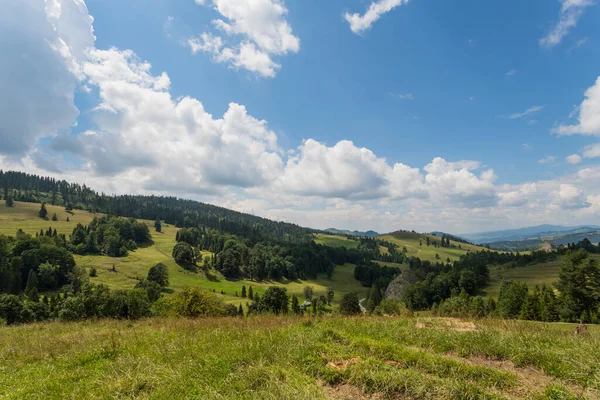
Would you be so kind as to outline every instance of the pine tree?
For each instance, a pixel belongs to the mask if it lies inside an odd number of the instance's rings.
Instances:
[[[52,217],[52,221],[58,221],[58,218],[55,212]]]
[[[248,296],[246,296],[250,299],[253,299],[254,297],[253,290],[252,286],[249,286],[248,292]]]
[[[299,302],[297,297],[294,294],[292,297],[292,312],[295,314],[299,314],[300,312]]]
[[[162,227],[161,222],[158,216],[156,218],[155,224],[154,224],[156,232],[160,232],[159,233],[162,231]]]
[[[30,269],[28,277],[25,292],[26,295],[29,296],[29,293],[35,288],[37,292],[38,285],[38,281],[36,272],[32,269]]]
[[[242,288],[241,292],[241,296],[242,298],[246,298],[247,294],[245,285],[243,285]]]
[[[328,305],[331,306],[331,302],[332,302],[335,295],[334,289],[331,287],[327,287],[326,292],[326,296]]]
[[[238,314],[241,318],[242,317],[244,316],[244,312],[242,304],[240,304],[238,310]]]
[[[10,195],[6,198],[5,205],[8,207],[14,207],[14,202],[11,196]]]
[[[42,203],[41,206],[39,213],[40,218],[44,219],[48,218],[47,217],[48,212],[46,208],[46,204],[44,203]]]

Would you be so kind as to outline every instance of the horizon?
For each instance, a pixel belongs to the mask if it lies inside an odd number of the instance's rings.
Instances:
[[[0,169],[20,171],[86,185],[103,193],[175,196],[310,228],[387,232],[402,230],[425,232],[440,231],[461,235],[546,225],[600,225],[600,71],[593,66],[600,62],[600,8],[594,2],[562,0],[483,4],[469,0],[453,4],[398,0],[306,2],[296,4],[282,0],[189,0],[176,4],[159,0],[152,7],[113,0],[26,0],[9,4],[0,17],[1,48],[6,60],[1,67],[0,87],[5,95],[0,101]]]

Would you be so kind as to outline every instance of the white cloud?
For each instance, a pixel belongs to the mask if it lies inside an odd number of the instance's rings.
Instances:
[[[560,135],[569,135],[578,134],[600,136],[600,77],[598,77],[594,85],[585,91],[585,99],[579,107],[579,117],[578,124],[574,125],[562,125],[552,131]]]
[[[285,17],[288,12],[282,0],[211,0],[212,7],[224,18],[211,21],[216,30],[225,34],[229,39],[225,40],[211,32],[206,32],[197,37],[190,38],[187,43],[194,55],[201,51],[210,54],[215,62],[228,64],[231,68],[248,70],[262,77],[273,77],[282,66],[273,60],[273,56],[281,56],[291,53],[297,53],[300,49],[300,39],[292,33],[292,29]],[[205,5],[206,1],[195,1],[200,5]],[[237,37],[242,37],[238,42]]]
[[[398,93],[400,94],[392,93],[390,91],[389,95],[393,97],[396,97],[400,99],[407,100],[415,100],[415,96],[411,93],[404,93],[406,94]]]
[[[570,164],[574,164],[573,165],[581,163],[582,159],[581,156],[580,156],[576,154],[573,154],[566,157],[566,161]]]
[[[583,155],[586,158],[593,158],[600,157],[600,143],[596,143],[596,144],[589,145],[584,148]]]
[[[574,28],[583,14],[585,9],[595,3],[591,0],[559,0],[562,3],[559,20],[550,32],[540,40],[540,45],[544,47],[551,48],[559,44],[572,28]]]
[[[0,118],[2,122],[0,128],[0,153],[22,156],[33,147],[39,138],[59,132],[73,125],[79,113],[74,103],[74,93],[81,77],[77,62],[82,59],[86,48],[94,43],[94,38],[91,27],[92,21],[83,2],[78,0],[55,0],[48,2],[29,0],[3,2],[0,17],[0,51],[2,57],[0,64]]]
[[[538,112],[544,108],[546,106],[532,106],[523,112],[519,113],[515,113],[508,116],[507,118],[510,119],[518,119],[529,116]]]
[[[512,69],[510,70],[504,74],[506,75],[504,76],[512,76],[516,74],[517,72],[517,70],[516,69]]]
[[[556,156],[546,156],[539,160],[538,159],[538,163],[542,164],[546,164],[555,162],[556,160]]]
[[[582,190],[571,184],[561,184],[559,188],[555,193],[554,205],[562,209],[575,209],[586,208],[590,206],[590,204],[587,200]]]
[[[382,15],[392,10],[397,7],[409,3],[409,0],[379,0],[377,1],[373,1],[363,16],[358,13],[349,14],[347,11],[344,15],[345,20],[349,23],[352,31],[357,34],[360,34],[370,29],[374,22],[380,19]]]

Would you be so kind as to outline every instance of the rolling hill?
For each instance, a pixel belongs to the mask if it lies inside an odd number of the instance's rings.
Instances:
[[[433,245],[427,246],[427,237],[431,243],[440,243],[441,238],[433,235],[410,232],[395,232],[379,236],[383,240],[396,244],[401,249],[405,247],[407,250],[407,255],[416,257],[425,260],[433,262],[440,261],[447,261],[448,258],[452,261],[458,260],[462,254],[463,255],[470,251],[476,251],[487,250],[486,248],[469,244],[456,242],[451,241],[451,247],[437,247]]]
[[[113,289],[122,289],[133,288],[140,278],[145,277],[151,266],[159,262],[168,266],[171,284],[167,290],[172,293],[188,286],[195,286],[209,291],[213,291],[226,302],[236,304],[245,304],[246,300],[236,296],[236,292],[241,294],[242,286],[252,286],[255,291],[261,294],[270,286],[283,286],[292,294],[302,297],[303,289],[306,285],[312,286],[317,296],[325,293],[328,286],[333,287],[336,293],[334,303],[338,303],[344,293],[352,291],[364,296],[368,289],[363,287],[354,277],[354,266],[350,264],[337,266],[331,280],[324,276],[314,280],[274,281],[227,280],[218,272],[212,269],[207,271],[200,269],[196,272],[187,271],[175,263],[171,256],[172,250],[176,243],[177,227],[164,223],[160,234],[153,229],[154,221],[141,220],[151,227],[152,244],[138,248],[125,257],[115,258],[102,255],[75,255],[76,264],[90,270],[93,266],[97,271],[97,277],[90,277],[91,283],[102,283]],[[89,224],[94,217],[103,215],[80,210],[67,211],[62,207],[47,205],[48,216],[57,215],[58,221],[40,219],[38,215],[41,204],[16,202],[14,207],[6,207],[4,201],[0,199],[0,235],[14,235],[20,228],[26,233],[34,235],[41,230],[46,230],[50,227],[58,232],[69,236],[78,223]],[[210,252],[202,252],[204,256],[210,255]],[[117,272],[112,272],[114,266]]]

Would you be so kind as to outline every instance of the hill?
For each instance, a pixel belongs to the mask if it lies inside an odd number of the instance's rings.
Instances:
[[[338,303],[344,293],[352,291],[364,296],[369,288],[364,288],[354,277],[354,266],[350,264],[341,265],[336,268],[331,278],[324,276],[314,279],[290,281],[283,279],[279,281],[256,281],[241,279],[229,280],[217,271],[213,269],[206,270],[200,269],[196,272],[189,271],[176,264],[172,257],[172,251],[176,243],[176,233],[180,228],[167,224],[163,224],[161,233],[151,230],[152,243],[146,246],[142,246],[125,257],[110,257],[103,255],[74,255],[77,265],[85,268],[88,272],[95,267],[98,276],[89,278],[90,282],[104,284],[113,289],[132,289],[140,279],[145,278],[151,266],[160,262],[168,267],[170,278],[169,292],[176,292],[187,286],[196,287],[211,291],[228,303],[237,304],[245,304],[247,300],[235,296],[241,293],[242,286],[251,287],[260,295],[270,286],[281,286],[286,288],[289,294],[303,297],[303,288],[308,285],[312,286],[317,297],[325,293],[328,286],[333,287],[336,293],[334,304]],[[45,231],[50,227],[69,237],[78,223],[89,224],[94,217],[99,217],[104,214],[78,210],[68,212],[62,207],[47,205],[48,216],[57,215],[58,221],[40,219],[38,215],[41,204],[16,202],[14,207],[6,207],[4,201],[0,199],[0,235],[14,236],[19,228],[26,233],[34,235],[41,230]],[[155,221],[143,220],[148,226],[153,227]],[[211,252],[203,252],[203,256],[210,256]]]
[[[490,320],[471,321],[437,318],[327,318],[319,319],[265,316],[252,318],[188,319],[151,319],[134,322],[111,320],[75,323],[50,323],[0,328],[0,397],[7,399],[39,398],[50,399],[76,398],[229,399],[351,399],[384,398],[470,399],[539,398],[598,398],[600,387],[598,376],[600,330],[593,325],[586,336],[573,337],[574,325]]]
[[[371,230],[364,232],[353,230],[355,231],[345,230],[341,230],[334,228],[327,228],[329,229],[325,229],[325,232],[335,235],[351,236],[366,237],[375,237],[380,235],[376,232]]]
[[[422,260],[434,262],[439,261],[445,261],[449,259],[452,261],[458,260],[460,256],[466,254],[471,251],[476,251],[487,250],[486,248],[465,243],[450,241],[450,247],[438,247],[441,242],[441,238],[433,235],[410,232],[394,232],[394,233],[382,235],[377,238],[396,244],[400,249],[407,248],[407,255],[416,257]],[[427,240],[429,240],[430,245],[427,247]]]
[[[592,231],[599,230],[599,226],[592,225],[570,226],[548,225],[541,225],[537,226],[516,229],[464,234],[458,235],[472,242],[477,244],[516,241],[520,241],[532,239],[558,238],[559,237]]]
[[[563,257],[559,256],[554,260],[543,263],[537,263],[521,267],[509,268],[505,265],[495,266],[490,267],[490,278],[487,286],[483,292],[485,297],[497,299],[500,292],[500,287],[503,279],[509,280],[513,280],[527,283],[531,289],[536,285],[546,284],[551,285],[557,281]],[[590,256],[600,262],[600,254],[590,254]]]

